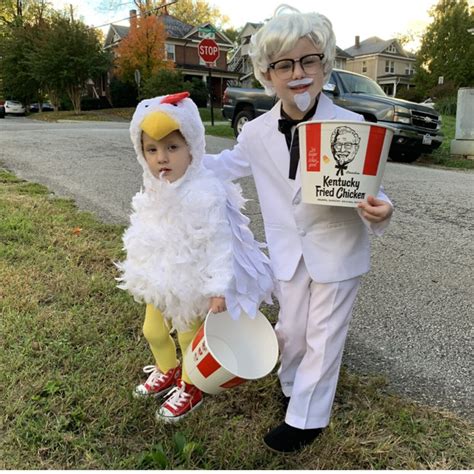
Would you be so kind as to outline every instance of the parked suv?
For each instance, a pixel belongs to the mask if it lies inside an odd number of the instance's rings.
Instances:
[[[0,118],[5,118],[5,112],[4,101],[0,101]]]
[[[366,121],[375,122],[391,127],[395,131],[389,154],[392,160],[403,162],[413,162],[423,153],[430,153],[442,144],[442,136],[440,132],[440,117],[437,111],[430,107],[415,103],[387,96],[377,83],[368,77],[347,71],[334,69],[328,83],[323,87],[323,92],[331,98],[337,105],[363,115]],[[236,137],[240,132],[245,123],[270,109],[275,104],[275,98],[270,97],[261,89],[248,89],[228,87],[224,93],[223,102],[223,116],[230,120]]]

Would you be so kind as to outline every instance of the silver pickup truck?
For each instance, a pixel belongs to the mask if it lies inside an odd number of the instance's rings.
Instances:
[[[350,72],[334,69],[329,81],[323,88],[323,92],[331,98],[335,104],[363,115],[367,121],[376,122],[389,126],[395,130],[389,155],[393,161],[406,162],[413,162],[422,154],[430,153],[442,144],[442,135],[440,131],[441,118],[436,110],[427,106],[387,96],[377,83],[368,77]],[[263,89],[256,89],[229,87],[224,91],[222,113],[225,118],[230,120],[236,136],[238,135],[246,122],[269,110],[275,104],[275,98],[266,95]]]

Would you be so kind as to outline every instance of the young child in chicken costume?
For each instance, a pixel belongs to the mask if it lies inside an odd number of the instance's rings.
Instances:
[[[180,365],[176,357],[176,347],[170,332],[175,328],[182,355],[193,339],[208,311],[221,312],[226,308],[235,320],[239,318],[242,311],[251,317],[255,316],[262,299],[270,303],[273,281],[268,259],[260,250],[248,226],[249,220],[239,211],[243,204],[240,187],[230,182],[222,182],[210,171],[200,165],[205,149],[205,133],[197,107],[186,92],[142,101],[138,106],[131,121],[130,132],[138,160],[143,168],[143,189],[134,196],[132,203],[131,225],[124,234],[123,241],[127,256],[126,260],[118,265],[121,272],[119,288],[128,290],[136,300],[147,304],[143,329],[156,363],[143,369],[149,375],[146,382],[136,387],[134,394],[138,396],[168,396],[156,414],[158,420],[177,421],[202,403],[202,392],[191,383],[184,364]]]

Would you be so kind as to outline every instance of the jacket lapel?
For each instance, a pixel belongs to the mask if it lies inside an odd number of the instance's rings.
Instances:
[[[319,96],[319,101],[316,109],[315,114],[311,120],[333,120],[337,118],[336,113],[335,107],[333,103],[326,95],[321,92]],[[294,199],[296,195],[301,188],[301,172],[300,170],[305,157],[300,156],[299,164],[294,182],[294,190],[292,198]]]
[[[288,186],[293,187],[293,181],[288,179],[290,158],[284,134],[278,131],[278,121],[281,115],[281,101],[278,101],[267,115],[264,124],[264,128],[262,129],[261,140],[270,158],[279,172],[288,184]]]

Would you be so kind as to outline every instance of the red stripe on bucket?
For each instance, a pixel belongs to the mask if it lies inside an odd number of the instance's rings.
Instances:
[[[307,172],[319,172],[320,170],[321,156],[320,158],[321,138],[321,123],[313,124],[306,125],[306,156]]]
[[[202,339],[204,335],[204,326],[203,324],[196,334],[193,340],[192,345],[192,349],[193,351]]]
[[[370,131],[367,148],[363,171],[364,175],[376,176],[377,174],[379,164],[382,150],[385,138],[386,129],[380,127],[372,126]]]
[[[197,365],[198,370],[200,371],[202,375],[206,378],[213,374],[213,373],[221,367],[219,363],[214,359],[210,353],[208,353]]]
[[[235,377],[219,386],[222,388],[232,388],[245,382],[246,382],[246,379],[243,379],[239,377]]]

